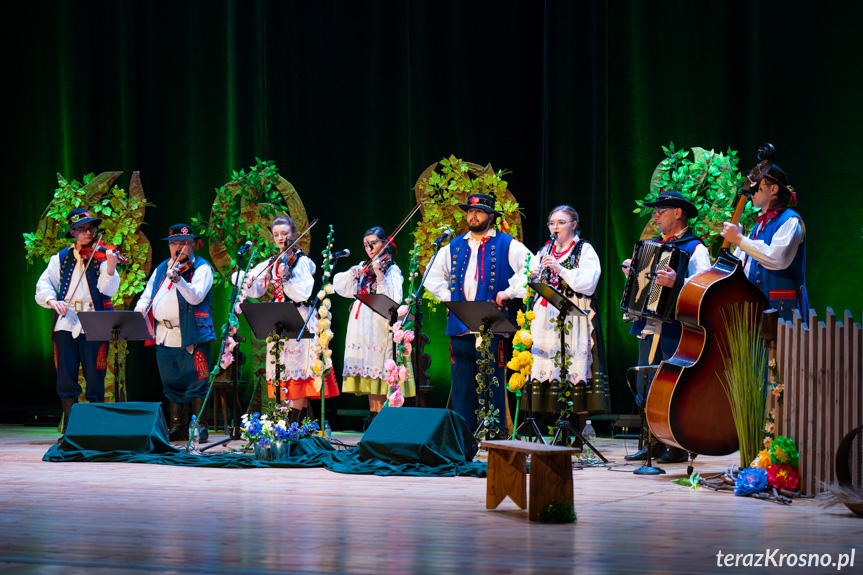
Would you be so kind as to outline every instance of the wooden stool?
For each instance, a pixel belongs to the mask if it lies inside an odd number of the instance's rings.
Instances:
[[[482,446],[488,448],[487,498],[486,509],[495,509],[507,495],[522,509],[528,508],[529,520],[537,521],[541,512],[552,503],[573,503],[572,454],[577,453],[579,449],[522,441],[504,440],[482,441]],[[530,487],[530,496],[528,501],[527,492],[527,477],[526,454],[531,454]]]

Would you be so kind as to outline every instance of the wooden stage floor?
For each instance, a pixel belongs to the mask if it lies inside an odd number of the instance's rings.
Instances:
[[[863,521],[841,505],[824,509],[815,500],[797,500],[790,507],[703,489],[691,490],[668,482],[686,474],[686,464],[666,465],[667,476],[636,477],[622,457],[636,448],[634,440],[599,439],[597,445],[613,465],[574,470],[574,497],[578,522],[556,526],[527,522],[527,513],[506,499],[497,510],[485,510],[486,479],[389,477],[338,474],[322,469],[227,469],[115,463],[45,463],[40,460],[57,436],[52,429],[0,425],[0,572],[64,574],[152,573],[337,573],[341,574],[404,573],[589,573],[836,572],[836,567],[771,568],[719,567],[717,554],[774,554],[831,554],[834,561],[855,549],[855,563],[840,572],[863,572]],[[705,475],[725,469],[737,456],[696,459],[695,470]],[[359,434],[336,434],[343,442],[356,443]]]

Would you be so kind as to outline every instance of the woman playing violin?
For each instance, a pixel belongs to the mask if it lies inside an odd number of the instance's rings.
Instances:
[[[302,250],[296,247],[283,254],[284,250],[294,242],[297,235],[295,224],[289,216],[275,218],[271,225],[272,238],[279,251],[278,255],[262,262],[249,271],[248,277],[256,279],[246,291],[247,297],[258,298],[270,293],[273,301],[279,302],[293,301],[304,319],[308,318],[311,309],[307,302],[312,295],[316,265]],[[268,343],[266,367],[269,397],[276,398],[276,385],[280,385],[279,396],[283,402],[294,406],[289,415],[292,421],[298,421],[302,410],[306,407],[308,397],[319,398],[321,394],[314,389],[314,374],[311,367],[314,360],[312,340],[289,338],[284,340],[284,349],[280,356],[280,381],[276,383],[276,366],[270,359],[274,343]],[[325,379],[325,397],[331,397],[339,394],[335,377],[331,371]],[[316,316],[308,323],[308,330],[314,331],[316,323]]]
[[[369,307],[356,300],[351,307],[346,337],[342,392],[369,396],[369,407],[373,418],[380,410],[386,398],[388,388],[385,365],[386,359],[393,359],[393,336],[387,319],[379,315]],[[333,276],[334,291],[341,296],[351,298],[360,293],[385,294],[397,303],[401,302],[403,294],[403,275],[391,256],[395,246],[382,228],[376,225],[363,234],[363,247],[370,260],[369,264],[361,263]],[[402,394],[406,397],[415,396],[415,384],[410,376],[402,386]]]
[[[82,390],[78,382],[79,364],[82,368],[87,384],[86,397],[89,402],[104,402],[104,383],[107,355],[107,343],[87,341],[76,312],[112,309],[111,298],[119,289],[120,279],[116,271],[117,257],[113,250],[106,250],[103,262],[89,261],[82,254],[93,241],[101,219],[92,217],[86,209],[75,208],[67,216],[69,226],[65,238],[74,238],[74,245],[65,248],[50,258],[48,266],[37,282],[35,298],[38,304],[55,312],[54,338],[57,372],[56,388],[63,407],[64,417],[64,432],[71,406],[76,403]]]

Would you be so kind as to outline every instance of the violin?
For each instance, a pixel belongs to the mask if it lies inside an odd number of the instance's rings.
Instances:
[[[192,262],[188,255],[182,252],[178,252],[175,256],[175,259],[173,264],[169,270],[169,272],[175,272],[179,275],[181,275],[187,271],[192,268]]]
[[[293,245],[280,254],[276,255],[271,258],[271,264],[276,262],[280,265],[284,266],[284,270],[286,274],[290,274],[294,267],[301,257],[306,254],[297,246]]]
[[[85,260],[89,260],[92,256],[97,263],[105,262],[107,258],[107,250],[113,250],[119,262],[125,265],[129,265],[129,258],[123,255],[117,250],[116,246],[102,242],[100,238],[97,238],[95,242],[87,246],[83,246],[79,251],[79,255]]]

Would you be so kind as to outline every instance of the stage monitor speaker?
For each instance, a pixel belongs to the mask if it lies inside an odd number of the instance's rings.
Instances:
[[[122,451],[138,453],[163,453],[176,451],[168,442],[165,420],[159,403],[145,402],[123,402],[119,403],[77,403],[72,406],[68,425],[61,448],[105,452]]]
[[[472,461],[478,449],[477,443],[462,417],[453,411],[444,409],[399,407],[386,407],[375,417],[359,444],[359,456],[360,460],[377,459],[396,464],[417,463],[434,466]]]

